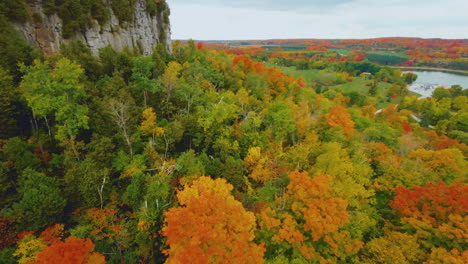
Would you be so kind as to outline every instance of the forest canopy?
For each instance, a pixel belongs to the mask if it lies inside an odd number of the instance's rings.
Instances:
[[[118,52],[107,46],[94,58],[83,43],[75,42],[63,46],[60,54],[38,55],[26,46],[11,44],[16,38],[4,39],[1,33],[0,45],[10,47],[23,56],[11,56],[15,63],[1,64],[0,79],[0,256],[0,263],[384,263],[466,263],[468,256],[466,240],[468,215],[467,156],[468,151],[467,92],[459,87],[435,91],[431,98],[419,99],[405,88],[415,77],[362,58],[355,61],[308,62],[307,67],[322,68],[317,75],[303,77],[286,74],[281,66],[269,64],[248,55],[209,48],[200,43],[174,41],[171,55],[160,44],[149,57],[129,49]]]

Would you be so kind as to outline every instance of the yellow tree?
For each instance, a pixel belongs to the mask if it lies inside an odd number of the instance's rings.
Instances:
[[[156,135],[157,136],[163,136],[165,133],[164,128],[160,127],[158,127],[156,122],[157,120],[157,116],[152,107],[149,107],[144,110],[142,114],[143,114],[143,120],[142,120],[140,128],[142,132],[146,135],[151,135],[150,145],[154,145]]]
[[[422,264],[464,264],[468,263],[468,250],[466,250],[462,252],[460,252],[456,249],[449,251],[443,248],[433,248],[429,257],[427,261]]]
[[[177,87],[179,81],[179,77],[183,67],[180,63],[174,61],[169,63],[163,75],[161,76],[160,81],[163,87],[163,90],[166,95],[166,103],[168,103],[172,96],[175,88]]]
[[[233,186],[229,184],[223,179],[214,179],[204,176],[196,180],[189,186],[178,192],[177,197],[180,207],[171,209],[165,213],[165,225],[161,233],[168,238],[166,242],[169,248],[165,253],[169,256],[166,262],[173,264],[180,263],[263,263],[263,256],[264,250],[263,245],[258,245],[252,242],[254,238],[255,216],[245,210],[240,202],[235,200],[231,193]]]
[[[348,204],[348,210],[353,212],[350,217],[350,225],[353,227],[348,230],[359,237],[375,224],[375,220],[370,217],[374,210],[372,206],[374,193],[373,189],[369,188],[372,183],[371,179],[373,172],[371,168],[367,163],[367,158],[362,156],[365,154],[354,153],[351,157],[347,150],[340,145],[342,144],[335,142],[325,143],[321,148],[323,153],[316,158],[315,163],[311,171],[316,174],[325,174],[330,175],[331,194],[336,197],[346,200]]]
[[[276,177],[275,164],[267,154],[261,152],[261,147],[250,147],[248,153],[248,154],[244,161],[247,165],[249,169],[249,177],[258,182],[262,182],[264,183]]]
[[[462,168],[467,168],[468,162],[464,159],[463,154],[460,150],[453,148],[449,148],[451,149],[433,150],[418,149],[409,153],[407,156],[413,161],[414,167],[408,168],[420,173],[422,181],[416,184],[421,185],[429,181],[435,182],[441,180],[445,182],[451,182],[455,180],[463,181],[468,175],[467,171]]]
[[[47,242],[42,239],[38,238],[37,238],[33,235],[27,235],[22,239],[18,242],[18,246],[17,250],[13,253],[14,256],[18,258],[18,263],[23,264],[32,262],[36,260],[36,256],[38,252],[41,252],[46,246],[47,248]]]
[[[380,264],[385,264],[400,263],[402,264],[419,263],[423,260],[425,252],[419,246],[417,237],[409,234],[391,231],[389,231],[382,237],[373,239],[367,243],[363,250],[363,254],[361,256],[361,262],[367,264],[373,263]]]

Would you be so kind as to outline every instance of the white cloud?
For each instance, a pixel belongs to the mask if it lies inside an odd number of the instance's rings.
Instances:
[[[252,4],[241,7],[222,6],[220,1],[206,1],[201,4],[182,3],[176,0],[170,0],[173,39],[247,39],[298,38],[367,38],[393,36],[456,38],[468,38],[468,19],[466,15],[468,8],[468,2],[461,0],[446,1],[426,0],[405,1],[401,0],[377,1],[366,0],[338,1],[333,5],[316,9],[310,9],[306,3],[302,9],[287,9],[283,11],[272,9],[260,9],[256,5]],[[253,2],[245,0],[247,4]],[[268,2],[264,0],[260,3]]]

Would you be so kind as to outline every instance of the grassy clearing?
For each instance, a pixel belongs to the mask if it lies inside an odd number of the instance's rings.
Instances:
[[[351,51],[352,50],[337,49],[329,49],[329,51],[335,52],[339,54],[348,55]]]
[[[322,70],[313,69],[303,70],[298,70],[297,71],[295,67],[279,67],[284,73],[293,76],[297,78],[300,77],[304,78],[307,82],[316,82],[332,84],[336,82],[336,78],[335,73],[329,72]]]
[[[294,67],[278,67],[286,74],[296,77],[302,77],[309,83],[317,83],[326,84],[324,86],[330,89],[339,90],[344,93],[357,92],[363,95],[370,97],[369,92],[370,86],[366,85],[372,81],[362,77],[354,77],[353,81],[340,84],[336,84],[337,77],[335,73],[322,70],[311,69],[305,70],[298,70]],[[388,90],[392,87],[392,84],[381,82],[377,86],[377,93],[375,97],[375,107],[379,109],[383,108],[389,104],[399,104],[402,99],[400,96],[389,100],[387,97]],[[409,95],[418,95],[411,91]],[[271,64],[268,66],[276,67],[275,65]]]

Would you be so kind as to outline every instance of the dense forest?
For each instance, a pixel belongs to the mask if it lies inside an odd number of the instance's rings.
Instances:
[[[0,18],[0,27],[8,29],[0,34],[0,118],[0,263],[297,263],[394,263],[457,264],[468,263],[467,239],[468,207],[467,162],[468,146],[468,92],[459,86],[436,89],[431,99],[419,99],[405,88],[416,76],[365,60],[328,62],[324,67],[334,68],[332,72],[310,79],[287,74],[279,68],[245,54],[238,54],[207,48],[201,43],[173,42],[172,55],[160,44],[150,56],[142,56],[135,50],[116,51],[109,47],[102,49],[96,58],[81,41],[63,45],[60,54],[44,55],[29,46]],[[354,78],[363,84],[351,92],[343,90]]]

